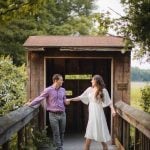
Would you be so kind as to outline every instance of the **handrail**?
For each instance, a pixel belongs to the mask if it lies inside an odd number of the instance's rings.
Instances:
[[[115,104],[117,112],[120,116],[130,124],[132,125],[140,131],[146,136],[150,139],[150,114],[147,113],[143,111],[137,109],[127,104],[122,101],[120,101]]]
[[[30,122],[34,117],[35,116],[38,114],[39,110],[39,105],[35,105],[37,106],[31,107],[25,106],[18,109],[7,114],[7,115],[0,117],[0,145],[1,145],[8,141],[13,134],[17,132]]]

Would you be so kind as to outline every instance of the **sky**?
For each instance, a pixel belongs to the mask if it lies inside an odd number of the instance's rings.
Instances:
[[[109,11],[111,15],[112,18],[116,18],[121,17],[117,14],[118,13],[121,15],[124,15],[125,13],[123,12],[123,8],[121,4],[120,5],[120,0],[95,0],[95,4],[97,8],[97,12],[102,12]],[[133,59],[133,55],[131,52],[131,66],[134,67],[139,67],[141,69],[150,69],[150,63],[146,63],[144,60],[144,59],[140,62],[137,60],[133,60],[132,57]],[[112,32],[110,29],[109,33],[114,34],[115,34],[113,30]],[[118,12],[117,13],[116,13],[114,12]],[[145,63],[142,63],[143,62]]]

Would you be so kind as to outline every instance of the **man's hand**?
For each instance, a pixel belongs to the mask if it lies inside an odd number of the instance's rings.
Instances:
[[[31,102],[27,102],[27,104],[26,102],[24,106],[30,106],[31,104]]]

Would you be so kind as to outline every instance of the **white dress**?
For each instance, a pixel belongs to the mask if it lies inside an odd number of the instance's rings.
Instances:
[[[87,126],[86,131],[85,137],[89,139],[92,139],[99,142],[106,142],[111,140],[111,137],[109,133],[108,128],[106,121],[105,115],[103,109],[103,107],[105,107],[111,104],[111,101],[107,90],[105,89],[103,89],[104,98],[104,102],[99,102],[99,103],[96,101],[94,92],[92,87],[89,87],[84,91],[82,95],[79,96],[80,100],[85,104],[89,104],[89,117]]]

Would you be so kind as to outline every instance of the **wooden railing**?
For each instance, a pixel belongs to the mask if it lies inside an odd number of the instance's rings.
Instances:
[[[116,144],[119,148],[119,150],[150,150],[150,114],[144,112],[134,108],[127,104],[121,101],[120,101],[115,104],[117,113],[116,121],[115,142]],[[38,123],[38,128],[40,129],[42,125],[41,124],[41,120],[38,120],[39,117],[40,119],[39,106],[38,104],[36,107],[32,108],[25,106],[2,117],[0,117],[0,144],[1,148],[0,149],[6,150],[10,150],[9,146],[11,142],[11,138],[13,135],[17,133],[17,142],[16,146],[18,150],[22,149],[21,147],[23,143],[27,143],[28,139],[26,131],[26,128],[34,118],[37,118],[36,126]]]
[[[150,114],[143,111],[137,109],[121,101],[120,101],[115,104],[117,112],[118,116],[117,114],[116,135],[117,133],[115,140],[116,145],[118,146],[120,150],[150,150]]]
[[[39,113],[39,105],[35,106],[34,108],[26,106],[22,107],[15,111],[13,111],[6,115],[2,117],[0,117],[0,149],[5,150],[10,150],[11,137],[15,134],[17,134],[17,140],[16,149],[20,150],[22,145],[23,145],[23,142],[27,143],[28,140],[27,133],[26,129],[27,127],[33,119],[34,117],[38,118],[40,117],[36,117]],[[36,124],[38,124],[37,121]],[[38,128],[40,128],[39,125]]]

